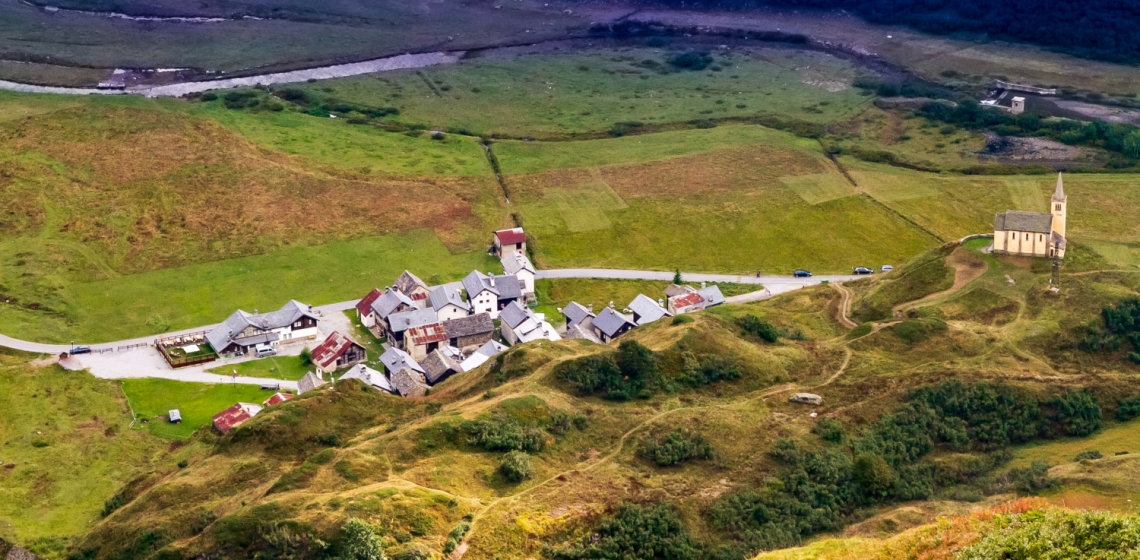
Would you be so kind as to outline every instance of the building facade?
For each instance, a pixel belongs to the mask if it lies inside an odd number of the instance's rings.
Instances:
[[[1055,191],[1050,201],[1050,213],[1023,212],[1011,210],[995,215],[993,253],[1059,259],[1064,258],[1066,246],[1067,197],[1064,193],[1062,177],[1059,173]]]

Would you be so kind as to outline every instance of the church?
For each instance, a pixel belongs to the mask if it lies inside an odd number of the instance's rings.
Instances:
[[[1051,199],[1051,213],[1026,212],[1010,210],[995,215],[993,252],[999,254],[1063,259],[1066,247],[1066,226],[1067,198],[1064,194],[1062,176],[1058,174],[1056,189]]]

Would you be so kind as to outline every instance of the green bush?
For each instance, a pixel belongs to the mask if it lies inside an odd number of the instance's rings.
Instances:
[[[736,362],[726,357],[715,355],[704,355],[698,356],[690,351],[685,351],[680,354],[681,370],[675,379],[678,384],[694,388],[720,381],[736,380],[741,377],[741,369]]]
[[[657,466],[670,466],[691,460],[710,459],[714,458],[714,450],[711,444],[700,434],[678,428],[660,439],[652,438],[647,438],[643,441],[639,451],[640,456],[653,461]]]
[[[544,449],[547,437],[544,431],[536,427],[530,426],[524,426],[514,419],[506,416],[497,416],[489,419],[470,421],[464,423],[462,429],[468,436],[468,443],[488,451],[517,451],[537,452]]]
[[[701,71],[708,67],[713,61],[712,57],[708,52],[694,51],[689,51],[677,55],[669,59],[668,63],[675,68],[680,70]]]
[[[846,338],[850,340],[865,336],[871,333],[873,329],[873,325],[870,323],[862,323],[857,326],[847,333]]]
[[[1090,450],[1079,453],[1074,459],[1074,461],[1089,460],[1094,460],[1099,459],[1103,457],[1102,453],[1098,450]]]
[[[862,453],[855,458],[853,469],[853,473],[856,479],[869,494],[884,495],[890,488],[894,479],[894,474],[891,468],[882,456],[874,453]]]
[[[1034,461],[1030,467],[1011,469],[1005,478],[1007,483],[1015,490],[1023,494],[1036,494],[1040,492],[1057,486],[1058,482],[1048,475],[1049,465],[1043,461]]]
[[[987,560],[1000,558],[1006,560],[1102,560],[1131,558],[1140,548],[1140,521],[1136,516],[1105,512],[1053,510],[1044,512],[1031,511],[1018,515],[997,515],[993,520],[990,528],[981,539],[962,550],[957,558],[961,560]]]
[[[836,419],[823,417],[812,427],[811,432],[816,434],[822,439],[829,442],[838,443],[842,441],[845,431],[844,423]]]
[[[527,453],[520,451],[512,451],[503,455],[498,468],[499,472],[508,480],[516,483],[530,478],[533,474],[533,470],[530,457]]]
[[[599,394],[604,398],[612,400],[627,400],[648,394],[656,385],[658,377],[658,368],[656,358],[651,350],[632,340],[625,340],[620,343],[617,353],[597,354],[565,362],[556,366],[555,375],[575,388],[582,394]]]
[[[547,553],[555,559],[564,560],[594,559],[601,560],[652,560],[657,559],[680,560],[696,560],[703,557],[702,546],[687,533],[679,517],[666,505],[647,507],[624,503],[611,518],[604,520],[593,534],[587,536],[578,544],[562,549],[551,550]]]
[[[299,355],[300,361],[302,366],[312,365],[312,352],[306,345],[301,351]]]
[[[1132,397],[1126,398],[1119,402],[1115,415],[1115,418],[1119,421],[1125,421],[1137,418],[1140,414],[1140,396],[1136,396]]]
[[[771,343],[775,343],[778,339],[780,335],[779,331],[771,324],[753,315],[746,315],[738,319],[738,324],[746,335],[757,337],[766,342]]]
[[[694,322],[693,317],[687,314],[681,314],[673,317],[671,324],[675,326]]]
[[[570,414],[563,411],[554,411],[548,417],[546,421],[546,429],[551,433],[555,435],[562,435],[568,432],[572,428],[580,430],[584,430],[588,424],[588,420],[586,416],[578,414]]]
[[[937,333],[946,332],[948,328],[945,322],[937,319],[929,318],[931,319],[908,319],[890,328],[892,333],[901,339],[909,343],[914,344],[922,341]]]
[[[1057,418],[1065,434],[1070,436],[1085,437],[1103,428],[1103,417],[1101,409],[1087,390],[1082,389],[1078,391],[1070,391],[1064,394],[1057,404]]]
[[[351,518],[341,527],[339,547],[339,552],[333,560],[386,560],[383,550],[383,542],[373,526],[359,519]]]

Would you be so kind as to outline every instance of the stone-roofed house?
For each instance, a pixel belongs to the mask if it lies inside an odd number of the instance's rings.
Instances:
[[[497,300],[498,309],[501,310],[507,305],[512,302],[519,301],[525,302],[519,281],[517,277],[504,275],[493,277],[494,285],[496,286],[498,295]]]
[[[276,346],[290,341],[316,338],[320,333],[317,327],[318,317],[311,311],[311,307],[291,299],[281,310],[263,314],[251,314],[238,309],[222,323],[206,334],[206,339],[217,354],[222,358],[239,356],[250,353],[254,347],[265,344]]]
[[[513,345],[544,339],[552,341],[560,341],[561,337],[550,323],[545,321],[544,317],[522,306],[516,301],[509,304],[500,312],[501,326],[500,330],[503,338],[508,344]]]
[[[241,403],[239,402],[212,417],[212,426],[219,432],[224,434],[251,419],[262,410],[261,406],[250,403]]]
[[[640,293],[628,306],[633,314],[633,322],[638,326],[644,325],[668,316],[672,316],[672,314],[661,306],[661,304]]]
[[[389,333],[389,317],[395,314],[417,310],[415,302],[401,292],[391,288],[386,288],[370,305],[371,314],[367,316],[367,320],[362,320],[362,324],[371,329],[377,336],[386,337]]]
[[[514,276],[518,281],[520,290],[524,300],[528,301],[534,298],[535,277],[536,273],[535,268],[525,253],[516,251],[502,255],[500,261],[504,270],[504,275],[509,276]]]
[[[472,313],[489,313],[493,319],[497,318],[499,309],[498,304],[499,292],[494,283],[494,277],[482,273],[478,271],[473,271],[462,279],[461,283],[466,293],[466,297],[472,308]]]
[[[455,374],[463,371],[461,367],[463,357],[458,348],[444,346],[432,352],[420,363],[424,370],[424,377],[428,384],[435,385]]]
[[[396,348],[389,348],[381,355],[380,360],[390,376],[401,369],[409,369],[421,373],[425,372],[418,362],[405,352]]]
[[[447,336],[449,345],[457,348],[466,353],[490,341],[494,333],[494,324],[489,313],[480,313],[442,323]]]
[[[397,279],[393,286],[393,288],[402,293],[412,300],[417,308],[425,308],[428,304],[428,299],[430,292],[429,286],[422,280],[409,271],[405,270]]]
[[[350,338],[335,331],[311,352],[311,359],[317,370],[323,374],[333,372],[367,360],[367,355],[364,347]]]
[[[588,327],[586,323],[580,323],[569,328],[565,332],[563,336],[567,339],[583,339],[598,344],[603,344],[602,340],[596,333],[591,321]]]
[[[390,383],[399,395],[406,397],[423,397],[430,388],[426,381],[423,373],[408,368],[404,368],[395,372],[390,375]]]
[[[1026,212],[1011,210],[995,215],[993,253],[1059,259],[1064,257],[1066,246],[1067,197],[1064,193],[1062,175],[1058,174],[1055,191],[1050,201],[1050,213]]]
[[[363,364],[358,364],[352,368],[338,379],[338,382],[350,379],[356,379],[361,381],[364,385],[372,387],[390,394],[395,394],[396,391],[389,381],[386,375]]]
[[[518,252],[526,253],[526,242],[524,229],[520,227],[513,228],[495,231],[493,235],[493,244],[491,252],[497,256],[502,256],[509,253]]]
[[[716,284],[705,286],[703,285],[701,289],[696,292],[706,300],[705,308],[711,307],[725,303],[725,298],[719,288]]]
[[[576,302],[572,301],[560,310],[565,319],[565,324],[567,331],[572,328],[581,324],[587,329],[592,329],[592,325],[593,321],[596,316],[591,309],[587,308]]]
[[[598,313],[593,322],[594,332],[603,343],[607,343],[628,331],[636,326],[636,324],[614,310],[613,307],[607,307]]]
[[[439,321],[443,322],[464,317],[470,315],[472,310],[471,305],[462,298],[458,291],[447,286],[437,286],[431,290],[429,297],[429,301],[432,308],[436,313]]]
[[[412,328],[438,323],[438,318],[434,310],[431,307],[389,315],[388,324],[386,335],[389,344],[398,348],[405,349],[405,332]]]
[[[403,349],[416,360],[422,360],[429,354],[447,343],[448,337],[443,325],[438,322],[409,328],[405,331]]]
[[[319,376],[311,372],[307,372],[298,382],[298,393],[299,395],[316,389],[325,384],[325,381]]]
[[[493,357],[508,349],[508,347],[498,342],[489,340],[474,352],[460,364],[463,371],[466,372],[477,368]]]

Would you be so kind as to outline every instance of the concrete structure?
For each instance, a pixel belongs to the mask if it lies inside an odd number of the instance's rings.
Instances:
[[[1050,213],[1023,212],[1010,210],[995,216],[993,253],[1002,254],[1062,259],[1067,245],[1066,237],[1067,198],[1064,193],[1062,177],[1059,173],[1055,191],[1050,202]]]
[[[461,364],[463,357],[458,348],[447,346],[443,346],[432,352],[420,363],[424,370],[425,380],[431,385],[435,385],[455,374],[463,371]]]
[[[492,252],[497,256],[501,257],[506,254],[514,252],[519,252],[526,253],[525,231],[520,227],[495,231],[493,235],[493,241]]]
[[[373,327],[374,319],[372,316],[371,305],[384,293],[377,288],[372,290],[363,298],[357,302],[354,306],[357,312],[357,317],[361,324],[367,328]]]
[[[689,286],[682,286],[680,290],[675,290],[673,295],[668,298],[668,311],[673,315],[698,311],[724,303],[726,299],[715,284],[710,286],[703,286],[699,290]]]
[[[414,359],[418,361],[426,358],[429,354],[447,343],[448,337],[443,325],[438,322],[409,328],[405,331],[403,349]]]
[[[630,330],[637,325],[626,317],[616,312],[612,306],[604,308],[593,320],[593,327],[595,335],[604,343],[608,342]]]
[[[366,361],[367,355],[364,347],[348,337],[337,332],[333,332],[319,345],[311,353],[311,359],[318,372],[326,374]]]
[[[220,357],[231,357],[251,353],[256,346],[266,344],[277,346],[282,343],[298,340],[312,339],[320,335],[317,325],[319,319],[311,310],[311,306],[292,300],[277,311],[265,314],[251,314],[241,310],[236,311],[222,323],[207,333],[205,338]]]
[[[393,314],[389,316],[386,336],[390,345],[404,350],[406,341],[405,334],[409,329],[439,323],[438,318],[432,308],[427,308]]]
[[[575,327],[579,325],[591,332],[593,328],[593,322],[596,316],[591,309],[583,306],[577,302],[571,301],[565,308],[559,309],[565,320],[565,332],[569,332]]]
[[[423,397],[430,388],[426,381],[423,373],[408,368],[404,368],[395,372],[390,375],[390,381],[392,385],[396,390],[398,394],[404,397]]]
[[[269,398],[262,403],[262,407],[267,408],[271,406],[285,402],[293,398],[293,395],[288,393],[277,392]]]
[[[386,336],[389,329],[388,318],[394,314],[417,310],[416,303],[400,291],[387,287],[383,292],[373,298],[368,307],[369,312],[361,320],[363,326],[372,330],[380,336]]]
[[[1010,112],[1015,115],[1024,113],[1025,109],[1026,98],[1018,96],[1012,98],[1011,103]]]

